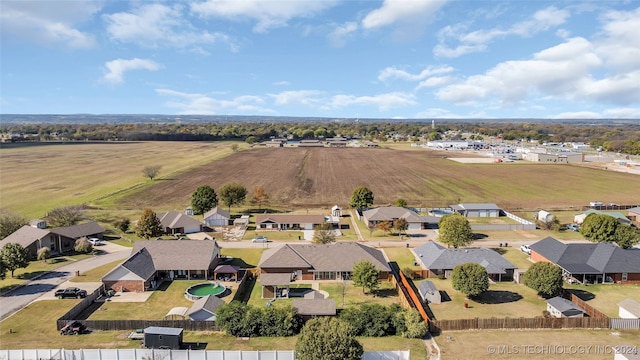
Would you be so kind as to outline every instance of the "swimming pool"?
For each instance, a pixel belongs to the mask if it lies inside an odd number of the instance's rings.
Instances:
[[[193,285],[188,288],[185,293],[185,297],[190,300],[195,301],[203,297],[210,295],[216,296],[221,294],[225,292],[226,287],[218,283],[212,282],[206,282]]]

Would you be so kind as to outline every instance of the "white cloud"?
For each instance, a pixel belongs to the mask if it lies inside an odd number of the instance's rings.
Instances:
[[[11,34],[13,38],[23,39],[50,46],[63,46],[71,48],[88,48],[95,45],[94,36],[77,28],[82,23],[91,19],[94,14],[100,10],[100,3],[91,1],[83,2],[74,2],[72,7],[65,1],[2,1],[2,8],[0,12],[0,33]]]
[[[605,13],[602,18],[604,25],[599,37],[595,42],[597,46],[597,51],[599,55],[606,59],[607,63],[621,71],[640,70],[640,38],[639,34],[640,24],[640,7],[634,10],[626,12],[622,11],[613,11]]]
[[[619,118],[632,119],[636,119],[640,118],[640,107],[636,108],[618,108],[608,109],[602,112],[605,118]]]
[[[438,87],[447,85],[452,83],[456,81],[456,78],[452,76],[437,76],[435,77],[431,77],[424,80],[420,82],[416,88],[416,90],[427,87]]]
[[[337,4],[337,0],[310,1],[286,0],[273,1],[259,0],[207,0],[203,2],[193,2],[191,5],[191,11],[206,17],[211,16],[225,18],[231,20],[251,19],[257,22],[253,30],[259,33],[265,32],[273,28],[286,26],[291,19],[299,17],[311,17]]]
[[[482,29],[469,32],[465,32],[468,25],[462,24],[450,25],[445,27],[439,31],[438,36],[441,42],[433,48],[433,52],[435,56],[452,58],[457,57],[471,53],[480,52],[487,49],[487,44],[497,38],[513,35],[524,37],[531,37],[537,33],[545,31],[563,24],[570,15],[568,11],[551,6],[534,13],[531,19],[516,23],[507,29],[494,28],[490,29]],[[453,46],[449,46],[445,43],[450,39],[460,44]]]
[[[162,67],[154,61],[136,58],[131,59],[118,59],[107,62],[105,65],[108,71],[104,76],[104,80],[110,83],[117,84],[124,82],[124,74],[129,71],[134,70],[142,70],[157,71]]]
[[[184,114],[213,115],[223,113],[241,112],[250,114],[263,113],[273,113],[273,111],[263,107],[264,101],[261,97],[248,95],[236,97],[230,100],[220,100],[204,94],[196,93],[187,93],[168,89],[159,88],[155,90],[157,94],[173,98],[166,102],[165,106],[179,110],[179,114]]]
[[[450,66],[428,66],[418,74],[412,74],[404,70],[399,69],[395,67],[388,67],[379,72],[378,79],[380,81],[385,81],[395,79],[399,79],[409,81],[419,81],[436,74],[450,73],[455,70]]]
[[[273,85],[278,86],[289,86],[292,84],[288,81],[276,81],[278,82],[274,82]]]
[[[358,24],[355,22],[349,22],[336,26],[332,32],[327,36],[331,44],[336,47],[341,47],[345,45],[346,41],[346,37],[358,30]]]
[[[416,105],[417,103],[413,94],[398,92],[394,92],[393,93],[389,93],[372,96],[337,95],[332,97],[329,104],[333,108],[340,108],[355,105],[376,106],[379,110],[384,111],[394,108]]]
[[[440,8],[444,5],[445,1],[425,0],[415,0],[411,1],[399,0],[384,0],[382,7],[372,11],[362,20],[362,26],[366,29],[371,29],[383,27],[399,23],[410,22],[422,20],[423,21],[428,18]]]
[[[565,42],[551,48],[538,52],[531,60],[513,61],[507,61],[500,63],[482,75],[474,75],[459,83],[450,85],[440,89],[435,93],[439,99],[457,103],[468,104],[492,95],[501,98],[503,105],[511,105],[516,104],[535,92],[568,98],[578,96],[591,81],[590,76],[591,72],[602,65],[602,61],[593,51],[592,45],[585,38],[572,38]]]
[[[140,46],[153,48],[162,47],[188,48],[199,53],[207,53],[200,46],[221,42],[229,44],[233,52],[237,49],[229,36],[218,32],[212,33],[195,29],[185,18],[183,5],[177,4],[169,6],[161,4],[149,4],[138,7],[130,12],[120,12],[103,16],[107,24],[107,29],[110,39],[115,41],[135,43]]]
[[[593,119],[602,118],[601,114],[597,113],[598,112],[582,111],[578,111],[576,112],[565,112],[554,115],[549,118],[554,119]]]
[[[285,105],[300,104],[309,106],[318,104],[322,102],[321,95],[324,94],[320,91],[314,90],[298,90],[296,91],[286,91],[275,94],[268,94],[274,101],[276,105]]]

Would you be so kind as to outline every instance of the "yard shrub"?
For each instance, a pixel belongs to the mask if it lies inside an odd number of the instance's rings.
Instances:
[[[93,249],[93,245],[88,240],[85,236],[81,238],[77,239],[74,246],[74,250],[79,253],[88,253],[92,251]]]
[[[291,336],[298,334],[302,326],[302,320],[296,311],[290,306],[271,306],[264,308],[250,306],[238,301],[232,301],[231,303],[220,306],[217,310],[217,321],[218,327],[229,335],[240,337],[270,336],[274,337]]]
[[[541,295],[545,297],[552,297],[559,294],[562,290],[563,281],[562,274],[562,269],[558,266],[552,263],[546,262],[538,262],[531,265],[527,271],[523,275],[524,284],[529,287],[537,291]]]
[[[301,332],[295,347],[295,358],[299,360],[360,360],[364,352],[363,347],[358,341],[349,325],[335,318],[321,317],[322,318],[311,319],[306,323]]]
[[[487,271],[482,265],[469,262],[457,266],[453,269],[452,276],[452,284],[454,289],[459,291],[469,297],[476,296],[488,290],[489,284]]]

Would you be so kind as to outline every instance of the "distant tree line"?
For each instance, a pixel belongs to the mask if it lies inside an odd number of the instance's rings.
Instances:
[[[64,123],[22,124],[10,123],[0,126],[0,133],[7,137],[11,134],[22,134],[13,141],[211,141],[234,140],[255,143],[273,138],[284,137],[294,140],[327,138],[339,136],[379,141],[419,141],[444,139],[466,139],[464,134],[471,134],[467,140],[483,140],[489,137],[499,137],[505,140],[513,140],[549,142],[586,142],[594,149],[601,146],[604,150],[636,155],[640,154],[640,125],[632,124],[593,125],[585,123],[509,122],[440,122],[436,127],[432,127],[430,122],[406,121],[408,122],[372,121],[345,121],[255,122],[195,122],[173,123],[100,123],[76,124]]]

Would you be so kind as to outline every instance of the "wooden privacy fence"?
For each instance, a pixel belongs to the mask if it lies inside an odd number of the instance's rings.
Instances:
[[[174,320],[78,320],[90,329],[97,330],[125,330],[132,331],[138,329],[143,329],[149,326],[182,328],[189,331],[214,331],[218,330],[215,322],[211,321]],[[58,320],[58,327],[61,328],[69,320]]]
[[[609,319],[609,317],[602,313],[574,294],[569,292],[565,290],[564,297],[570,300],[570,301],[584,310],[586,315],[593,318],[604,318]]]
[[[596,329],[607,329],[611,326],[608,318],[591,318],[587,317],[581,318],[546,318],[540,317],[538,318],[482,318],[449,320],[429,320],[430,332],[435,333],[442,331],[465,330],[494,329],[568,329],[573,328]]]
[[[390,262],[389,264],[396,282],[396,286],[400,288],[401,299],[404,298],[402,303],[407,305],[412,308],[414,308],[419,311],[420,314],[424,321],[428,322],[430,318],[426,311],[425,307],[416,294],[413,287],[408,281],[404,275],[399,269],[397,262]]]

